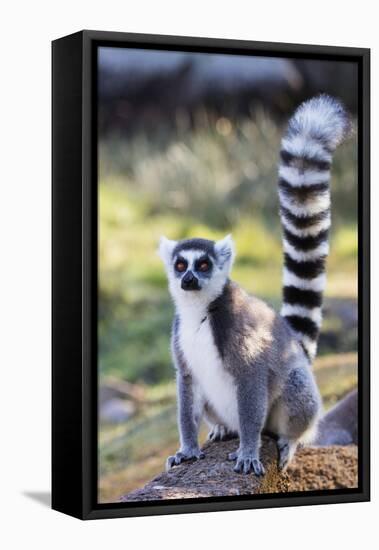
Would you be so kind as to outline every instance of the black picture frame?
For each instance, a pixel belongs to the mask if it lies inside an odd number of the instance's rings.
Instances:
[[[53,250],[52,280],[52,508],[82,519],[89,519],[227,510],[366,501],[370,499],[370,242],[370,49],[169,36],[92,31],[85,30],[52,42],[52,155],[53,159],[52,176]],[[186,51],[227,53],[317,59],[335,59],[358,62],[359,71],[359,115],[358,119],[359,175],[359,266],[358,273],[359,295],[359,447],[359,488],[284,494],[198,499],[185,499],[177,501],[101,504],[97,502],[97,121],[97,71],[96,54],[98,46],[117,46]]]

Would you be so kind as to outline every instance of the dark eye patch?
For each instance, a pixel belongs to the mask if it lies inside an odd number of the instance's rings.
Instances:
[[[181,273],[187,270],[188,264],[186,260],[180,257],[178,257],[174,265],[176,271],[180,273]]]
[[[205,256],[200,258],[195,262],[195,270],[199,272],[206,273],[210,271],[212,267],[212,263],[209,258],[210,257]]]

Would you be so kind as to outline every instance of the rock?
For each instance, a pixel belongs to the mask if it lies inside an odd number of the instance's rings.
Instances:
[[[319,424],[317,437],[315,444],[321,446],[358,444],[358,395],[357,388],[348,394],[324,415]]]
[[[112,398],[105,402],[100,405],[99,412],[101,422],[106,423],[119,423],[127,421],[130,417],[134,415],[136,408],[133,402],[126,400],[118,398]]]
[[[121,497],[121,501],[159,500],[164,499],[225,496],[264,493],[274,493],[288,491],[288,479],[286,475],[278,473],[277,464],[277,450],[275,441],[264,436],[261,454],[261,458],[266,470],[266,475],[260,479],[253,474],[246,475],[238,474],[233,471],[234,462],[226,460],[227,455],[238,447],[238,439],[220,442],[206,443],[203,448],[206,455],[204,459],[192,462],[187,462],[175,467],[170,470],[159,475],[142,488]]]
[[[289,479],[288,491],[300,491],[351,488],[358,488],[358,449],[356,445],[340,446],[334,445],[326,447],[306,447],[298,450],[294,458],[287,471]]]
[[[165,101],[169,97],[180,94],[181,101],[185,103],[203,99],[209,95],[233,93],[248,91],[262,90],[269,85],[280,90],[298,90],[303,83],[301,75],[289,59],[259,57],[252,59],[246,56],[232,56],[228,55],[206,56],[196,53],[149,51],[148,56],[144,50],[130,50],[126,52],[119,48],[102,48],[99,54],[99,66],[101,73],[107,77],[100,79],[100,94],[106,98],[132,98],[136,103],[141,95],[146,102],[145,92],[149,86],[159,83],[161,94],[160,100]],[[175,82],[175,90],[163,90],[163,85]]]
[[[260,478],[253,474],[245,475],[233,472],[233,463],[226,459],[228,453],[234,451],[238,445],[238,440],[206,443],[203,449],[206,456],[201,460],[184,463],[160,474],[141,488],[122,496],[120,500],[124,502],[136,501],[202,497],[217,497],[256,494],[281,493],[322,489],[331,489],[357,486],[357,447],[353,445],[344,447],[312,447],[299,449],[290,467],[286,473],[279,472],[277,466],[277,448],[274,440],[264,435],[261,450],[261,458],[266,470],[266,475]]]

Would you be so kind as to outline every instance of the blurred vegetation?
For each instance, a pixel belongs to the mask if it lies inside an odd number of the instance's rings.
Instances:
[[[271,303],[276,309],[280,306],[282,253],[276,184],[279,144],[283,131],[262,111],[237,122],[225,118],[209,121],[206,111],[199,111],[196,127],[189,131],[178,123],[175,134],[139,134],[126,138],[113,134],[100,144],[99,167],[100,182],[99,187],[99,355],[100,383],[110,376],[145,385],[148,396],[157,389],[168,398],[164,405],[147,406],[128,422],[116,426],[102,425],[100,431],[100,499],[109,501],[145,482],[161,470],[167,453],[174,451],[177,444],[174,377],[169,350],[169,340],[173,311],[163,267],[156,253],[159,236],[163,234],[172,239],[200,236],[215,239],[231,232],[236,242],[237,256],[231,277],[246,289]],[[333,220],[324,324],[320,342],[319,356],[330,366],[323,369],[321,388],[328,407],[356,382],[357,327],[356,322],[357,272],[357,140],[353,138],[338,150],[333,167],[332,188]],[[347,359],[340,364],[332,358],[341,353]]]

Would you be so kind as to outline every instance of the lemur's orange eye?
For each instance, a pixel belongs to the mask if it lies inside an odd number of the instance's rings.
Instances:
[[[202,261],[199,265],[198,270],[202,272],[204,272],[208,271],[210,266],[209,267],[209,262],[205,261]]]
[[[186,262],[182,261],[183,260],[178,260],[175,264],[175,269],[179,272],[184,272],[186,270],[187,266]]]

